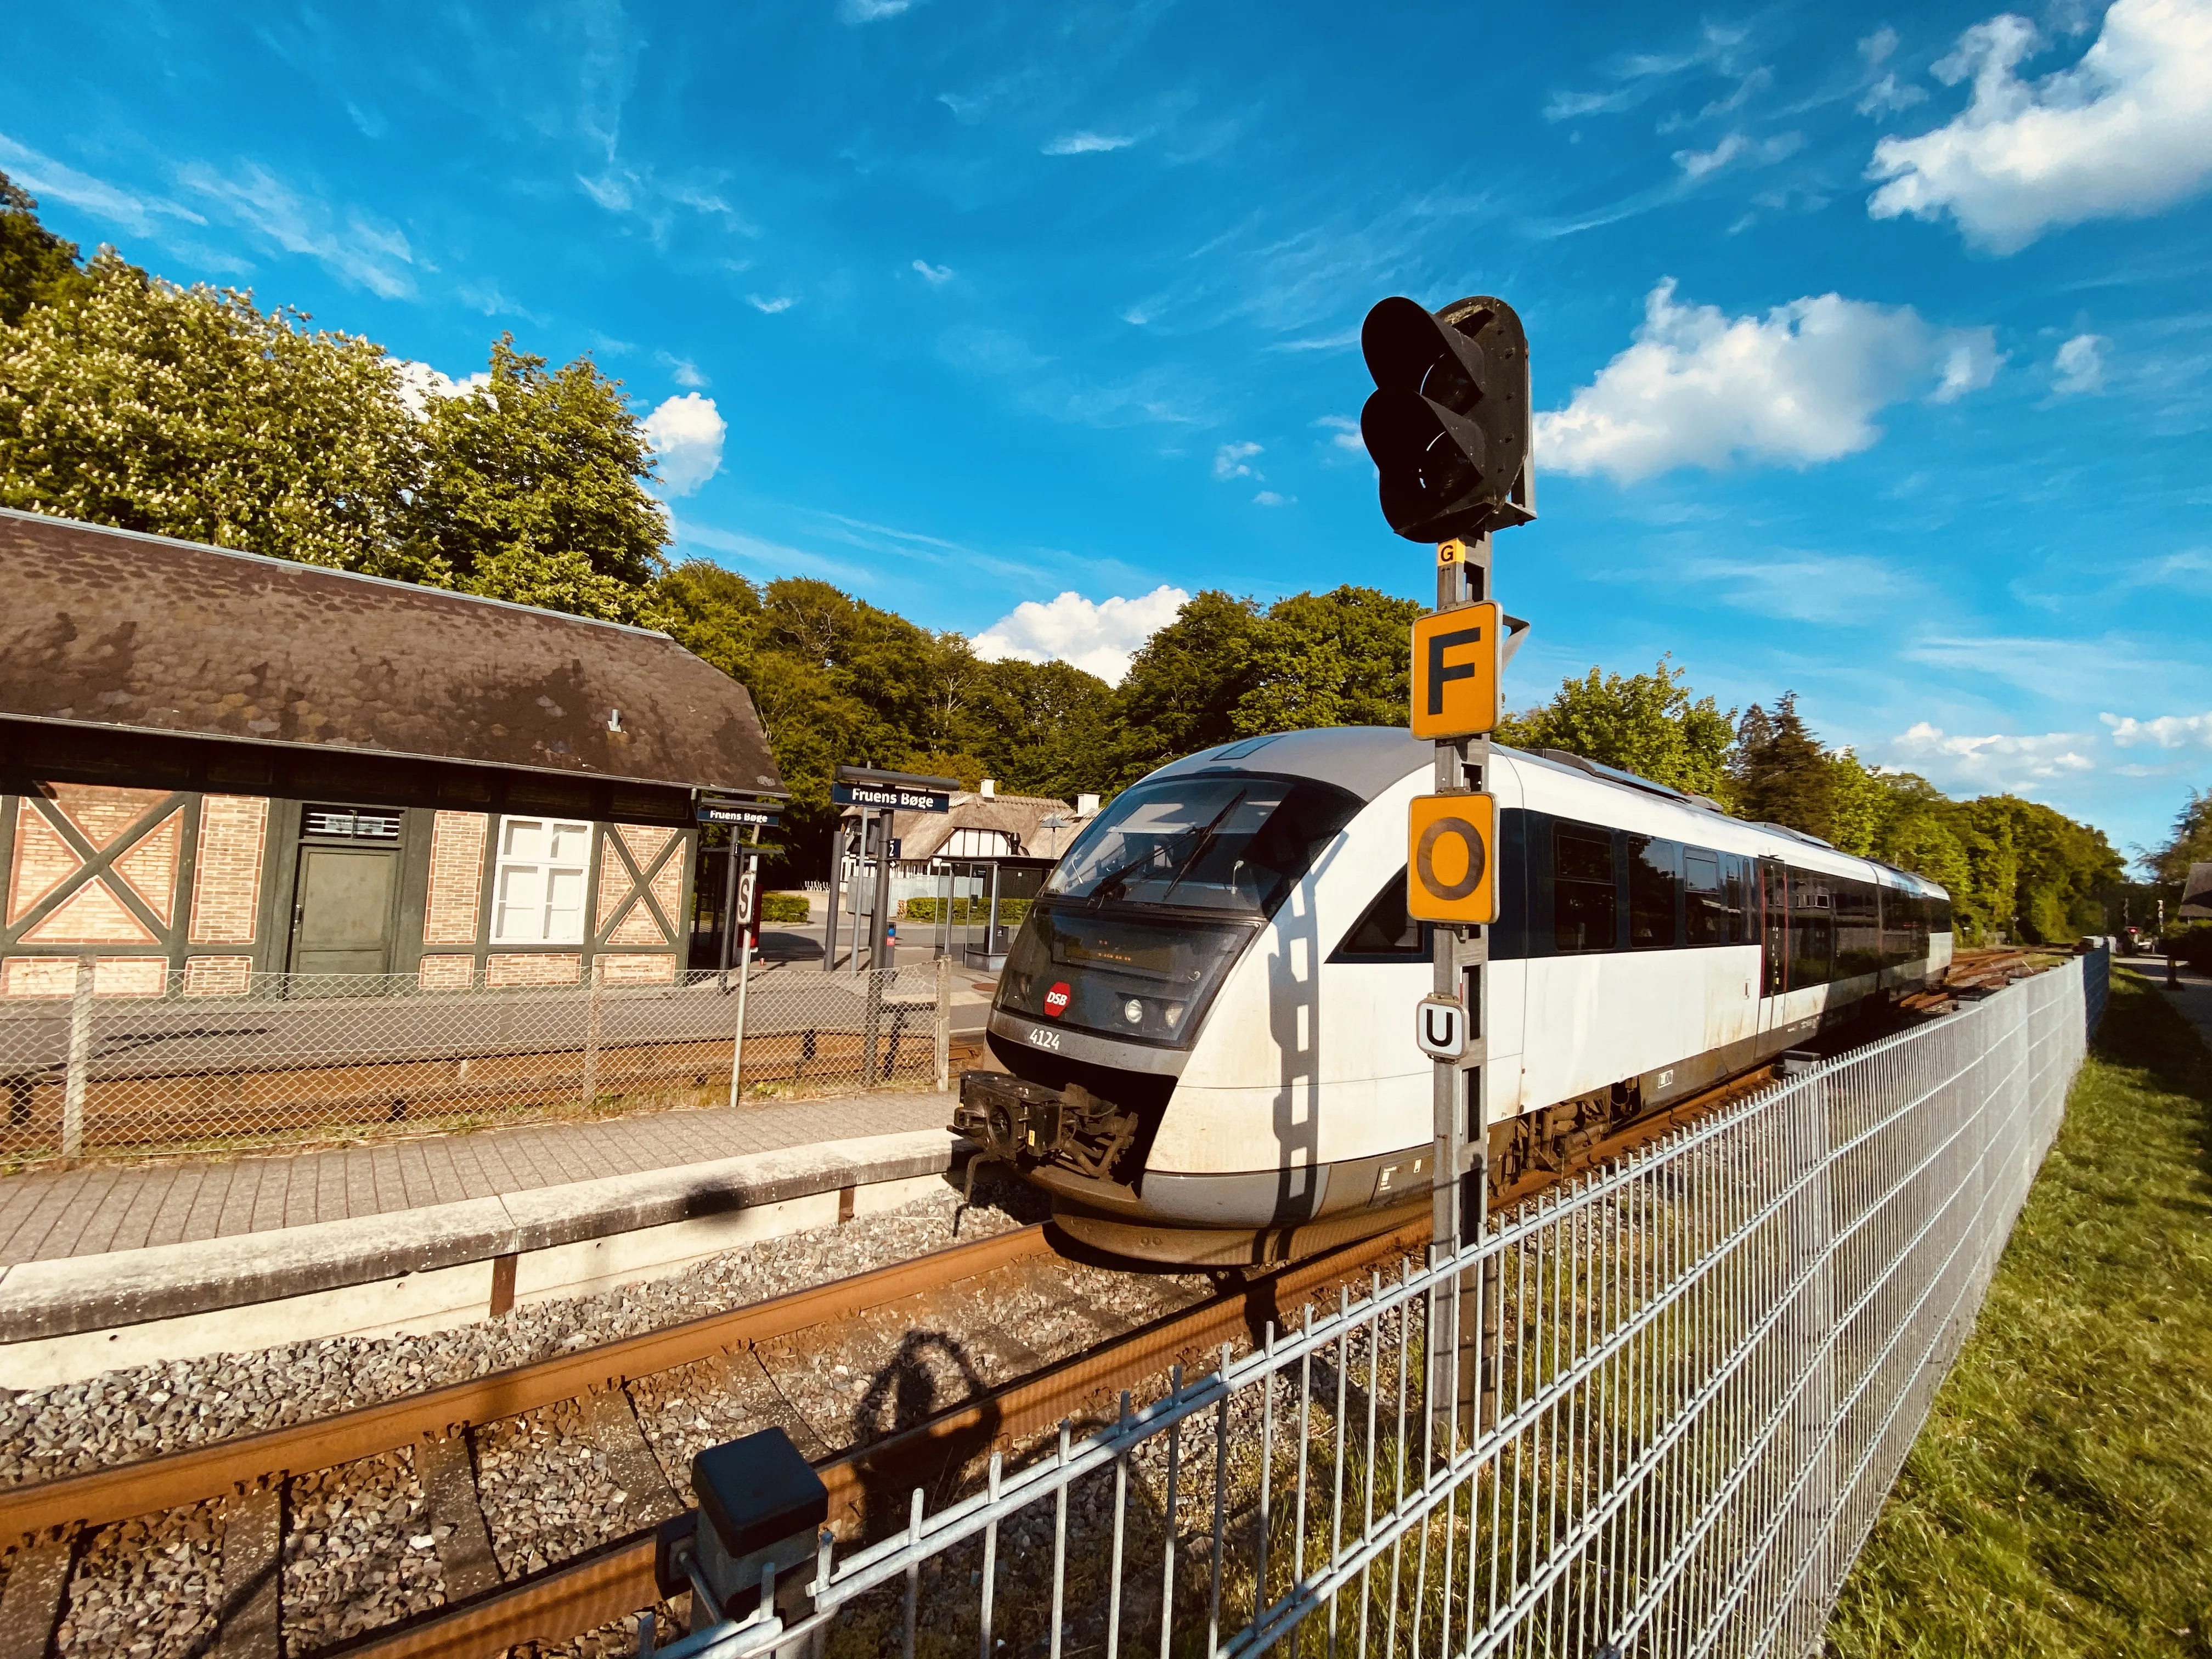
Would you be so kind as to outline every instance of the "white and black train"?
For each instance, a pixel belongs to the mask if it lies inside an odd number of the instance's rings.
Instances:
[[[1433,982],[1425,930],[1406,916],[1407,804],[1431,787],[1434,748],[1393,728],[1339,728],[1253,738],[1158,769],[1117,797],[1084,830],[1051,874],[1012,947],[990,1018],[989,1043],[1010,1073],[964,1073],[955,1126],[1049,1194],[1058,1223],[1076,1238],[1123,1256],[1226,1264],[1267,1261],[1384,1225],[1426,1197],[1432,1131],[1431,1070],[1415,1042],[1413,1007]],[[1941,974],[1951,953],[1949,901],[1940,887],[1793,832],[1731,818],[1699,799],[1564,755],[1497,751],[1490,782],[1498,805],[1499,921],[1492,928],[1482,1103],[1496,1182],[1763,1061]]]

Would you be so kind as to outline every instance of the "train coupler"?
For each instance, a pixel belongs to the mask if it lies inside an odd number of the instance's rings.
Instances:
[[[985,1156],[1020,1167],[1054,1160],[1092,1178],[1110,1179],[1113,1165],[1135,1140],[1139,1119],[1074,1083],[1060,1091],[997,1072],[963,1072],[951,1130],[982,1146]]]

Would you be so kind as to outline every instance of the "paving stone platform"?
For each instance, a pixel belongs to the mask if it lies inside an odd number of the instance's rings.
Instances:
[[[33,1172],[0,1177],[0,1269],[20,1264],[191,1243],[383,1215],[839,1140],[942,1128],[949,1121],[951,1097],[938,1093],[886,1092],[837,1098],[792,1100],[720,1109],[666,1112],[591,1122],[520,1126],[467,1133],[291,1153]]]

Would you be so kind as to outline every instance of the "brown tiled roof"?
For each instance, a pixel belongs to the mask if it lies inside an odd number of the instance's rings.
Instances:
[[[449,761],[583,778],[747,791],[781,786],[761,723],[744,689],[660,633],[185,542],[0,509],[0,715],[64,725]]]

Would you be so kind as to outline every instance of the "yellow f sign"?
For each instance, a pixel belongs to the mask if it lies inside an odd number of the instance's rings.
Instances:
[[[1493,730],[1499,716],[1498,660],[1504,617],[1498,603],[1486,602],[1417,618],[1413,626],[1411,731],[1418,739],[1480,735]]]

